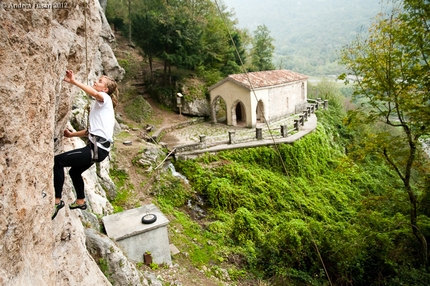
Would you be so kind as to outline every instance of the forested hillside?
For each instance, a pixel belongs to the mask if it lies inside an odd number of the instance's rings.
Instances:
[[[186,181],[165,174],[158,176],[150,191],[155,202],[170,219],[169,239],[186,254],[185,259],[204,272],[241,286],[258,285],[430,285],[428,242],[430,238],[430,185],[428,157],[423,151],[421,139],[428,139],[430,133],[428,69],[429,31],[427,18],[430,13],[430,6],[419,1],[404,1],[408,5],[382,15],[373,22],[369,34],[351,42],[360,26],[374,15],[370,8],[380,5],[369,1],[308,1],[297,2],[285,15],[281,26],[286,29],[296,23],[300,24],[288,38],[290,45],[297,44],[306,38],[309,44],[290,52],[302,57],[292,62],[302,63],[306,69],[301,70],[296,66],[287,67],[306,74],[325,73],[335,59],[329,50],[346,45],[341,59],[359,84],[350,85],[354,97],[344,98],[335,82],[322,81],[316,86],[308,85],[308,97],[315,95],[329,101],[329,109],[317,112],[318,126],[316,131],[291,145],[245,149],[209,155],[193,160],[174,162],[178,172],[186,176]],[[202,96],[207,87],[228,73],[240,70],[229,35],[223,27],[226,22],[230,30],[235,32],[233,41],[247,45],[247,34],[238,28],[225,8],[222,20],[212,1],[148,1],[133,9],[134,15],[112,8],[111,20],[131,23],[131,37],[147,59],[142,63],[124,60],[129,66],[150,65],[152,56],[165,65],[145,78],[146,91],[152,95],[164,93],[166,98],[174,99],[178,87],[184,87],[187,78],[198,79],[203,88],[193,89]],[[277,11],[292,1],[277,1],[273,7],[265,3],[255,8],[258,12],[274,19]],[[248,1],[244,10],[253,6]]]
[[[191,189],[183,188],[173,184],[159,192],[158,201],[164,208],[183,206],[187,200],[207,210],[207,216],[198,218],[192,233],[205,252],[205,259],[196,265],[229,265],[229,273],[242,285],[257,285],[254,279],[259,278],[262,285],[428,285],[430,278],[427,268],[419,266],[418,244],[408,223],[409,207],[401,181],[393,170],[383,159],[355,146],[352,138],[366,135],[362,127],[344,125],[342,121],[345,115],[338,98],[330,96],[330,109],[317,112],[319,122],[317,131],[290,145],[280,145],[276,148],[264,147],[222,152],[217,155],[208,155],[192,161],[177,161],[176,168],[189,179]],[[420,217],[421,232],[428,237],[430,226],[428,217],[424,215]],[[182,242],[181,247],[191,251],[194,247]],[[183,215],[176,212],[177,220],[183,220]],[[178,234],[172,237],[177,240]]]
[[[274,42],[276,56],[274,60],[276,67],[281,67],[310,75],[320,75],[337,74],[343,69],[335,63],[338,57],[337,53],[342,47],[350,42],[362,28],[367,29],[370,25],[372,18],[382,10],[380,1],[374,0],[271,0],[264,1],[254,0],[245,1],[239,0],[222,0],[230,8],[234,8],[239,27],[254,31],[258,25],[266,25],[271,32]]]

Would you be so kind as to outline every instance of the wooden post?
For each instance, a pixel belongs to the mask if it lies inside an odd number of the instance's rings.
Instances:
[[[234,139],[235,135],[235,131],[229,131],[229,144],[234,144],[235,142],[234,143],[235,137]]]
[[[152,257],[151,253],[147,252],[145,252],[143,256],[144,264],[149,266],[152,262]]]
[[[298,119],[294,120],[294,130],[300,131],[299,130],[299,121],[301,120],[296,120]]]
[[[206,148],[206,135],[200,135],[200,144],[202,148]]]
[[[302,126],[304,126],[304,116],[303,115],[299,115],[299,119],[301,127]]]
[[[262,134],[262,128],[256,128],[256,138],[257,140],[261,140],[263,139]]]
[[[324,109],[328,109],[328,100],[324,100]]]
[[[288,135],[287,125],[281,125],[281,133],[282,137],[287,137]]]

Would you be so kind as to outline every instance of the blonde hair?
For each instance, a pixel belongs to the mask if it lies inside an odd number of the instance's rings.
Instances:
[[[118,103],[118,99],[119,95],[118,87],[116,81],[110,77],[104,75],[100,78],[102,78],[106,79],[106,87],[108,88],[108,92],[107,93],[111,96],[113,105],[114,109]]]

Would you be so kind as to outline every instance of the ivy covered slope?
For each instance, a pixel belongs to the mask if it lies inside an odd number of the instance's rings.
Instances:
[[[246,276],[266,280],[271,285],[330,285],[329,279],[335,285],[394,285],[398,282],[407,281],[420,285],[417,281],[428,281],[428,274],[414,269],[416,243],[408,224],[409,205],[405,203],[401,181],[377,158],[368,158],[360,162],[351,160],[346,154],[342,142],[347,136],[341,121],[342,115],[341,109],[332,104],[331,110],[318,112],[319,123],[317,131],[290,145],[243,149],[205,156],[195,160],[176,161],[176,169],[189,179],[191,188],[175,186],[174,190],[167,188],[159,191],[158,202],[165,208],[169,206],[180,207],[196,194],[204,200],[208,216],[193,227],[213,243],[206,251],[215,253],[213,257],[223,257],[230,261],[241,261],[236,265],[243,268],[241,274],[235,277],[240,280]],[[183,212],[175,211],[177,219],[184,216]],[[220,263],[215,259],[207,263]]]

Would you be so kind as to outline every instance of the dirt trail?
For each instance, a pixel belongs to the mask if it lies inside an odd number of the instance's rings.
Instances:
[[[128,130],[125,138],[115,141],[115,163],[118,168],[125,170],[129,176],[129,182],[134,186],[133,195],[133,199],[128,202],[129,206],[126,208],[132,208],[139,204],[143,205],[152,203],[152,195],[147,192],[151,189],[151,185],[156,182],[150,174],[142,174],[142,170],[134,166],[132,161],[142,150],[148,146],[148,143],[141,139],[145,128],[134,128]],[[227,285],[222,283],[217,279],[207,277],[203,272],[195,268],[184,254],[180,253],[173,260],[173,267],[167,268],[161,267],[156,270],[152,270],[146,266],[142,270],[150,272],[157,277],[161,277],[162,280],[173,285],[192,286],[197,285],[214,286]],[[162,110],[157,103],[150,99],[146,99],[153,109],[153,116],[158,117],[153,121],[160,122],[155,128],[159,129],[166,128],[188,121],[190,118],[168,111]],[[163,136],[162,141],[170,145],[180,144],[186,139],[172,135],[167,134]],[[124,124],[136,125],[123,115],[121,118]],[[131,141],[132,145],[126,145],[122,143],[126,141]],[[119,105],[117,112],[123,114]]]
[[[115,138],[114,153],[111,167],[123,170],[128,174],[128,183],[133,194],[129,199],[124,209],[129,209],[134,208],[138,205],[144,205],[152,203],[153,197],[150,193],[152,185],[156,183],[157,172],[146,172],[141,168],[134,166],[132,162],[150,143],[146,142],[143,138],[146,131],[145,124],[138,124],[127,118],[120,102],[116,109],[116,115],[121,114],[121,123],[128,126],[139,126],[136,128],[132,128],[123,131]],[[157,270],[152,270],[145,265],[143,270],[151,273],[162,280],[163,285],[173,285],[192,286],[197,285],[214,286],[227,285],[214,278],[207,277],[201,270],[194,267],[187,255],[180,253],[175,256],[172,262],[174,266],[170,268],[161,267]],[[154,129],[159,130],[171,127],[189,121],[191,118],[174,112],[165,110],[154,100],[145,96],[146,101],[152,106],[152,115],[151,122],[158,122],[154,125]],[[142,58],[136,50],[129,47],[126,42],[119,39],[117,53],[130,61],[130,57],[139,62],[143,62]],[[163,136],[162,141],[167,144],[168,148],[172,146],[186,143],[189,139],[187,133],[183,135],[172,132]],[[120,90],[125,90],[135,83],[135,79],[128,82],[119,83]],[[131,141],[131,145],[127,144],[122,144],[126,141]]]
[[[144,204],[150,204],[152,199],[148,191],[150,190],[153,179],[150,175],[142,174],[142,169],[134,166],[132,162],[151,142],[146,142],[145,137],[150,137],[150,133],[146,132],[145,126],[140,126],[137,128],[131,128],[122,132],[119,138],[115,138],[115,145],[114,149],[115,157],[114,164],[117,169],[125,170],[129,177],[129,182],[133,187],[136,194],[135,200],[128,202],[130,208],[134,207],[137,203]],[[161,122],[152,128],[154,129],[162,129],[171,127],[188,120],[187,117],[168,111],[161,109],[154,100],[147,98],[147,102],[152,106],[153,122]],[[134,126],[139,124],[127,118],[124,114],[121,104],[119,104],[116,111],[117,114],[121,114],[120,118],[123,125]],[[162,140],[170,146],[180,144],[182,139],[175,136],[171,136],[165,135]],[[132,143],[130,144],[123,144],[125,143]],[[155,141],[153,144],[157,144]]]

